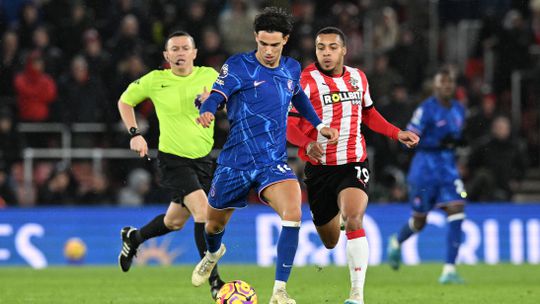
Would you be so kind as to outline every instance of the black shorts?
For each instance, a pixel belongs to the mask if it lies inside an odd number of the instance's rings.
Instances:
[[[368,161],[360,163],[351,163],[343,165],[330,166],[324,165],[313,165],[307,162],[304,170],[305,172],[308,197],[309,204],[315,226],[322,226],[332,220],[339,212],[339,208],[337,200],[340,192],[346,188],[358,188],[367,193],[369,180],[369,170]]]
[[[186,158],[159,151],[157,159],[158,161],[158,172],[160,180],[160,185],[168,191],[171,197],[172,202],[183,204],[183,200],[185,196],[197,190],[202,189],[208,194],[210,188],[212,172],[214,167],[214,163],[212,159],[209,155],[201,158],[195,159]]]

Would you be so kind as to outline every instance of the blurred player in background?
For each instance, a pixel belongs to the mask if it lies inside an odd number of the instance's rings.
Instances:
[[[288,120],[287,138],[292,143],[299,147],[299,157],[307,162],[305,168],[307,190],[309,203],[315,226],[322,241],[328,249],[334,248],[340,239],[340,219],[344,222],[347,239],[346,249],[351,281],[351,292],[344,304],[363,304],[363,290],[369,255],[369,249],[362,221],[368,202],[368,194],[369,172],[366,146],[361,131],[362,122],[374,131],[401,142],[409,147],[415,146],[419,137],[410,131],[402,131],[385,120],[375,108],[370,96],[369,87],[366,76],[361,70],[344,65],[344,57],[347,51],[345,34],[339,29],[334,27],[325,27],[318,32],[315,40],[317,62],[306,67],[301,76],[301,85],[323,123],[339,130],[338,145],[328,145],[327,142],[305,118],[300,117],[295,108],[290,112]]]
[[[325,126],[317,116],[307,97],[301,89],[299,81],[301,69],[299,63],[293,59],[282,55],[282,51],[292,29],[292,17],[283,10],[270,6],[255,18],[254,27],[257,49],[251,52],[238,54],[231,57],[225,63],[209,97],[203,104],[197,121],[207,128],[214,119],[214,114],[219,104],[226,103],[228,119],[231,123],[230,133],[218,160],[218,165],[213,179],[209,197],[209,208],[206,227],[206,236],[208,252],[193,271],[192,282],[195,286],[201,285],[206,279],[215,264],[225,253],[225,246],[221,243],[225,227],[235,209],[247,206],[246,198],[250,189],[255,187],[260,198],[277,212],[282,221],[282,227],[277,246],[277,257],[274,289],[270,303],[283,304],[292,304],[297,303],[286,293],[286,286],[291,270],[298,244],[298,239],[301,217],[301,192],[297,178],[292,170],[287,166],[286,135],[287,115],[291,102],[298,110],[323,137],[329,138],[329,144],[335,144],[338,137],[337,130]]]
[[[121,232],[123,246],[119,258],[120,267],[125,273],[129,270],[139,245],[148,239],[166,234],[182,228],[192,214],[195,222],[195,239],[200,256],[204,256],[206,245],[204,238],[204,223],[208,207],[206,194],[210,185],[213,163],[209,154],[213,146],[213,125],[209,128],[204,128],[194,122],[198,115],[198,109],[193,102],[208,97],[206,90],[212,86],[218,75],[214,68],[193,66],[197,50],[192,36],[185,32],[178,31],[173,33],[168,37],[163,54],[171,69],[152,71],[130,84],[119,100],[118,107],[123,121],[131,136],[130,148],[142,157],[147,157],[148,149],[147,142],[138,131],[134,108],[138,103],[151,98],[157,113],[160,130],[158,164],[162,186],[169,191],[172,200],[166,213],[159,215],[142,228],[124,227]],[[215,297],[223,283],[219,276],[216,267],[209,278],[212,296]]]
[[[428,212],[436,207],[440,208],[446,212],[448,224],[446,261],[439,282],[443,284],[456,283],[463,283],[463,279],[457,274],[455,264],[462,238],[462,223],[465,217],[464,208],[466,193],[456,165],[455,147],[460,143],[465,117],[465,108],[457,100],[453,99],[456,85],[455,75],[446,67],[437,72],[434,78],[434,95],[426,100],[416,109],[407,128],[422,137],[411,165],[408,176],[410,202],[413,210],[412,216],[397,235],[391,236],[388,246],[388,257],[391,268],[398,270],[401,260],[400,245],[413,234],[421,231],[425,226]]]

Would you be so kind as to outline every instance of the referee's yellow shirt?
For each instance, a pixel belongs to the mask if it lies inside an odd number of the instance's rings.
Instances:
[[[134,107],[146,99],[151,99],[155,107],[159,123],[160,130],[159,145],[158,149],[163,152],[193,159],[206,156],[211,150],[213,146],[213,124],[208,128],[204,128],[194,120],[199,116],[199,111],[194,102],[198,95],[202,93],[205,87],[209,92],[217,78],[218,74],[213,68],[196,66],[189,76],[175,76],[170,69],[162,70],[153,70],[139,79],[131,83],[119,99],[124,103]]]

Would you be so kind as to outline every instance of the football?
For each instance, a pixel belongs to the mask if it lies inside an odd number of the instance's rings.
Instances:
[[[254,289],[247,283],[243,281],[239,280],[234,280],[223,285],[218,294],[216,300],[216,304],[258,304],[257,296]]]
[[[75,263],[81,263],[86,253],[86,246],[84,242],[79,238],[74,237],[67,240],[64,246],[64,255],[68,262]]]

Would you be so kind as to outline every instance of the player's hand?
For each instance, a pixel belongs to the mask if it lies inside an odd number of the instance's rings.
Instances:
[[[194,103],[198,110],[201,106],[206,100],[209,97],[210,93],[209,91],[208,91],[206,86],[204,86],[203,91],[202,93],[197,95]]]
[[[315,141],[309,143],[306,147],[306,153],[309,158],[317,162],[321,162],[322,161],[322,157],[324,153],[323,148],[321,144]]]
[[[147,143],[143,136],[141,135],[137,135],[139,136],[132,137],[130,141],[130,149],[138,153],[140,157],[145,157],[148,153],[148,148]]]
[[[203,112],[196,120],[196,122],[206,128],[210,127],[211,123],[214,121],[215,117],[211,112]]]
[[[336,129],[328,127],[323,127],[320,131],[321,135],[322,135],[328,139],[328,144],[333,145],[337,144],[339,136],[339,133]]]
[[[400,131],[398,134],[398,140],[409,148],[414,148],[418,143],[420,139],[418,135],[417,136],[414,132],[408,131]]]

